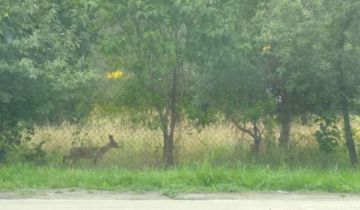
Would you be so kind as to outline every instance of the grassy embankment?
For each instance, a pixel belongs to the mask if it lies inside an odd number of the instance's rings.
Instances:
[[[208,166],[186,167],[166,170],[152,169],[138,171],[122,169],[116,167],[85,169],[78,168],[74,169],[47,166],[37,167],[27,165],[0,166],[0,191],[23,189],[38,189],[77,188],[93,190],[132,191],[138,192],[149,191],[156,191],[168,194],[182,192],[233,192],[256,191],[301,191],[324,192],[347,192],[360,193],[360,170],[352,169],[334,170],[324,170],[299,168],[297,169],[284,168],[270,169],[267,167],[255,166],[231,168],[224,167],[216,168]]]

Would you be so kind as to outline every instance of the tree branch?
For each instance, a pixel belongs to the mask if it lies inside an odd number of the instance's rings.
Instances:
[[[246,126],[241,126],[239,122],[238,122],[232,117],[230,117],[231,122],[232,121],[236,128],[252,137],[254,139],[256,139],[256,135],[250,130],[245,127]]]

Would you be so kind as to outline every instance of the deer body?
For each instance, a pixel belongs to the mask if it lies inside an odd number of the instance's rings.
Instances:
[[[67,161],[65,160],[70,160],[71,162],[75,162],[79,160],[80,159],[92,159],[95,165],[97,161],[103,157],[105,153],[106,153],[112,148],[116,148],[120,147],[118,145],[113,138],[113,136],[109,134],[109,143],[104,146],[100,147],[74,147],[70,149],[70,155],[68,156],[64,156],[63,162]]]

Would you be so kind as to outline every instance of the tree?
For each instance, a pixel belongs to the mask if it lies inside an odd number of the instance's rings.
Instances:
[[[268,51],[265,56],[267,61],[264,66],[267,70],[267,82],[272,93],[277,102],[277,115],[280,126],[280,135],[279,142],[283,147],[287,147],[290,140],[291,122],[294,117],[303,115],[314,111],[319,108],[318,103],[325,98],[323,94],[327,92],[324,86],[320,83],[317,76],[323,67],[322,54],[317,51],[324,33],[319,20],[322,14],[318,11],[321,6],[321,1],[299,1],[276,0],[268,2],[262,9],[258,11],[258,20],[262,25],[262,29],[260,37],[264,44],[268,45]]]
[[[268,64],[275,86],[275,96],[279,97],[279,117],[282,130],[280,140],[286,144],[289,138],[289,119],[293,116],[306,113],[311,113],[328,118],[341,113],[343,117],[345,138],[351,162],[355,165],[357,161],[355,146],[352,136],[350,121],[350,112],[359,93],[359,87],[358,66],[359,58],[357,47],[360,41],[355,34],[359,32],[359,24],[355,21],[358,16],[359,3],[355,1],[344,1],[340,2],[326,1],[309,1],[305,0],[299,1],[275,0],[267,5],[265,10],[258,14],[264,21],[262,37],[270,43],[272,47],[268,60]]]
[[[79,104],[72,103],[77,97],[76,90],[88,81],[89,66],[87,62],[97,36],[95,18],[96,5],[92,2],[74,1],[56,1],[34,0],[16,1],[2,0],[0,7],[1,12],[0,19],[0,135],[0,159],[4,158],[8,147],[3,145],[19,144],[20,140],[20,132],[17,128],[20,122],[24,124],[31,124],[46,119],[58,119],[64,117],[64,111],[70,107],[77,109]],[[67,117],[73,117],[75,112],[67,113]]]
[[[267,89],[265,69],[262,66],[262,45],[255,38],[259,29],[257,24],[253,22],[258,5],[262,1],[251,1],[244,0],[240,1],[220,1],[212,5],[212,11],[207,13],[208,19],[212,20],[210,25],[206,20],[194,31],[196,39],[192,45],[197,47],[192,56],[193,62],[197,64],[198,73],[196,78],[197,84],[197,95],[195,103],[206,113],[199,116],[193,116],[207,120],[207,113],[213,113],[220,112],[242,132],[250,136],[254,141],[254,150],[256,154],[259,154],[262,137],[262,129],[264,120],[271,115],[273,106],[273,100]],[[211,109],[216,111],[209,112]]]
[[[136,109],[137,112],[150,113],[149,118],[154,118],[155,123],[161,129],[163,136],[163,159],[166,166],[174,165],[174,135],[177,124],[188,102],[192,72],[191,66],[187,59],[187,52],[191,47],[189,43],[190,36],[188,32],[195,24],[202,1],[190,1],[186,0],[178,1],[173,0],[149,1],[124,0],[111,2],[104,5],[107,9],[109,14],[114,14],[108,18],[116,22],[111,22],[107,31],[109,39],[104,40],[104,52],[109,53],[107,57],[114,67],[123,69],[128,78],[122,80],[121,88],[117,94],[119,101],[118,105]]]
[[[359,94],[360,86],[359,66],[360,64],[359,55],[360,40],[357,35],[360,31],[360,23],[357,21],[360,16],[359,12],[360,4],[358,1],[347,0],[349,1],[335,2],[329,2],[323,3],[327,13],[331,15],[324,24],[324,26],[328,33],[328,37],[324,41],[323,46],[324,54],[327,55],[326,60],[329,65],[328,78],[329,80],[327,88],[331,90],[335,100],[333,102],[337,110],[339,110],[343,118],[345,138],[350,160],[353,165],[357,165],[358,161],[352,131],[350,119],[350,114],[354,107]]]

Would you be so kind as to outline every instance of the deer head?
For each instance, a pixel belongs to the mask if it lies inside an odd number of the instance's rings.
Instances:
[[[119,148],[119,146],[115,140],[114,141],[113,135],[110,134],[108,135],[109,139],[110,142],[109,143],[110,146],[115,148]]]

